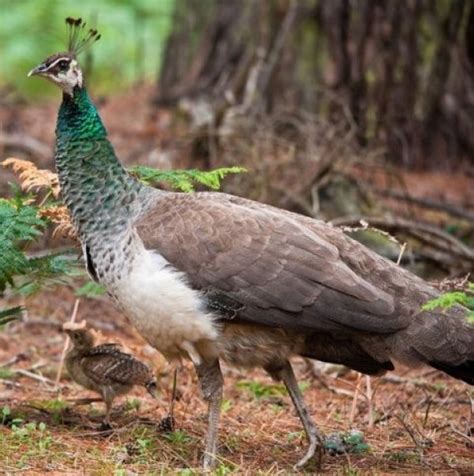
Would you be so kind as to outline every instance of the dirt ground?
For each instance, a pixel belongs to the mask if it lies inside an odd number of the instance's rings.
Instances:
[[[75,299],[71,290],[61,289],[34,298],[27,303],[29,311],[24,322],[12,324],[0,334],[0,440],[0,470],[5,474],[35,474],[54,473],[107,475],[112,474],[193,474],[198,471],[206,426],[206,406],[200,396],[194,373],[188,364],[178,373],[178,400],[175,408],[176,428],[172,433],[165,433],[158,423],[167,415],[172,384],[172,371],[164,359],[144,342],[104,297],[97,300],[81,299],[77,319],[87,319],[90,325],[101,333],[100,339],[107,342],[121,342],[133,353],[153,366],[158,376],[159,397],[155,400],[139,388],[115,402],[113,432],[101,432],[102,403],[80,406],[74,400],[94,396],[75,385],[63,371],[58,390],[54,384],[65,339],[58,326],[70,318]],[[326,434],[356,428],[364,433],[369,450],[362,454],[345,454],[326,457],[323,472],[327,474],[355,475],[360,474],[474,474],[474,447],[468,435],[474,425],[472,404],[474,393],[468,386],[427,368],[409,371],[402,368],[385,377],[371,379],[374,427],[368,428],[368,401],[363,379],[352,424],[350,419],[357,379],[355,371],[340,377],[316,378],[306,362],[297,359],[295,366],[305,397],[315,421]],[[248,372],[225,368],[225,385],[220,444],[221,464],[216,474],[288,474],[304,452],[306,440],[288,397],[280,385],[276,385],[261,371]]]
[[[172,370],[162,357],[147,345],[106,298],[80,300],[78,316],[100,331],[105,342],[122,342],[129,350],[153,366],[159,378],[159,396],[155,401],[141,388],[115,402],[113,431],[100,431],[103,404],[76,405],[76,400],[92,395],[71,382],[63,371],[58,389],[54,382],[66,338],[58,329],[70,317],[75,301],[73,289],[62,287],[27,300],[28,313],[23,322],[11,324],[0,332],[0,473],[5,474],[82,474],[86,475],[171,474],[198,474],[206,425],[206,406],[200,396],[195,375],[189,364],[185,364],[178,377],[179,400],[175,407],[176,429],[172,432],[163,431],[159,423],[167,415],[172,384]],[[349,453],[326,457],[322,472],[326,474],[355,475],[360,474],[421,474],[474,475],[473,414],[474,391],[466,385],[428,368],[409,370],[402,368],[387,376],[371,379],[374,426],[368,428],[369,404],[363,379],[357,392],[358,374],[351,372],[340,377],[316,376],[307,361],[295,360],[295,368],[313,417],[325,435],[356,428],[364,433],[369,450],[361,454]],[[262,371],[248,372],[224,367],[225,384],[220,446],[220,465],[215,474],[290,474],[293,466],[304,453],[306,439],[286,392]],[[104,101],[101,111],[119,155],[125,162],[159,166],[168,159],[158,152],[171,140],[167,126],[171,118],[165,114],[157,115],[145,104],[150,91],[145,88],[136,93]],[[0,120],[5,131],[30,135],[50,146],[53,142],[57,103],[34,105],[4,105],[0,109]],[[424,196],[447,198],[463,206],[472,197],[473,177],[439,174],[431,176],[407,175],[411,190]],[[52,158],[48,156],[36,160],[43,167],[52,167]],[[14,178],[9,172],[2,171],[0,185]],[[194,165],[180,161],[172,163],[175,168]],[[436,187],[425,185],[436,177]],[[315,467],[308,466],[307,473],[315,472]],[[6,157],[0,149],[0,159]]]

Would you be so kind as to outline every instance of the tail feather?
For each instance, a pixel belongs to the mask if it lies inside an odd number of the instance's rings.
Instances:
[[[365,350],[356,339],[344,338],[337,338],[328,334],[313,333],[306,336],[304,347],[301,352],[301,356],[326,362],[344,365],[352,369],[368,375],[382,375],[388,370],[394,370],[392,362],[387,358],[376,359]]]
[[[465,308],[459,307],[454,307],[448,310],[436,312],[437,311],[424,312],[414,316],[412,321],[406,329],[395,334],[391,343],[391,355],[396,359],[410,365],[416,365],[422,363],[429,365],[471,385],[474,385],[474,326],[467,321]]]
[[[474,385],[474,360],[469,360],[457,365],[452,365],[440,362],[434,361],[429,362],[429,365],[437,369],[442,371],[451,376],[457,379],[462,380],[470,385]]]

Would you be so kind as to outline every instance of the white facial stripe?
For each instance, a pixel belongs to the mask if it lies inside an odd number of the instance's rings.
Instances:
[[[56,84],[66,93],[72,96],[75,86],[82,87],[83,83],[82,73],[78,63],[75,59],[65,56],[67,57],[60,57],[54,60],[51,64],[39,72],[47,79]],[[64,69],[55,69],[60,61],[67,61],[68,67]]]
[[[47,70],[48,70],[52,68],[57,65],[60,61],[67,61],[69,64],[70,58],[66,57],[61,57],[59,58],[49,65],[48,64]],[[76,64],[78,63],[73,60]]]

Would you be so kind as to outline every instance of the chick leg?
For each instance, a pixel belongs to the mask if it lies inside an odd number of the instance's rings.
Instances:
[[[320,469],[324,452],[323,438],[320,432],[312,420],[310,416],[297,382],[292,368],[290,363],[287,361],[282,366],[272,367],[267,367],[266,370],[276,380],[283,381],[290,396],[300,419],[303,425],[309,441],[309,447],[304,457],[296,464],[295,468],[300,469],[310,460],[314,457],[318,468]]]
[[[102,424],[104,428],[112,428],[110,422],[110,415],[114,398],[114,394],[105,387],[102,392],[103,398],[106,408],[105,416]]]
[[[220,408],[222,400],[223,377],[220,369],[219,360],[209,363],[202,363],[195,366],[201,389],[204,398],[208,403],[209,407],[208,418],[208,428],[206,438],[206,445],[203,463],[203,467],[204,471],[210,470],[214,467],[216,462],[218,435],[218,429],[220,413]]]

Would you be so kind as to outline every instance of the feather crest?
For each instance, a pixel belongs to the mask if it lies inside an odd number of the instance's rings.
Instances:
[[[67,17],[65,21],[68,26],[69,35],[68,36],[68,51],[76,55],[77,55],[85,50],[95,42],[99,40],[101,36],[96,29],[91,29],[86,30],[86,22],[83,22],[81,18],[75,19],[71,17]]]

